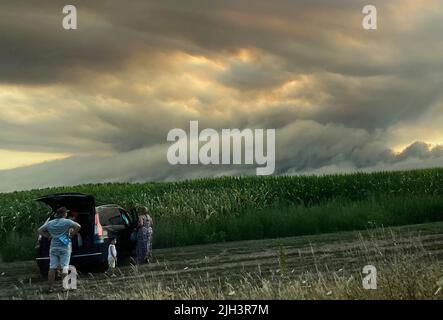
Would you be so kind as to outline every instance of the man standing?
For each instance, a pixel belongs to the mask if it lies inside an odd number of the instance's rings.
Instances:
[[[63,278],[68,276],[70,259],[72,249],[71,244],[71,237],[76,235],[79,231],[81,227],[79,224],[69,219],[66,219],[67,215],[67,209],[64,207],[60,207],[56,212],[54,219],[46,223],[38,229],[39,234],[51,240],[50,247],[50,263],[48,277],[48,282],[49,290],[52,290],[57,268],[60,266],[62,269]]]

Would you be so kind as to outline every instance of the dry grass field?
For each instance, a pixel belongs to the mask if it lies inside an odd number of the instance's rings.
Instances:
[[[310,236],[222,243],[154,250],[155,262],[141,267],[134,266],[130,261],[122,262],[114,278],[105,274],[80,274],[77,290],[66,292],[61,288],[54,293],[46,293],[46,283],[39,276],[35,263],[31,261],[0,264],[0,299],[443,299],[443,293],[439,281],[443,275],[443,222],[390,228],[379,228],[361,232],[344,232]],[[365,290],[362,285],[363,266],[369,264],[377,267],[377,290]]]

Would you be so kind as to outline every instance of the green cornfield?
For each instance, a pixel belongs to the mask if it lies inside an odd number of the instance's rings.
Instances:
[[[48,208],[34,201],[40,196],[61,192],[79,192],[94,195],[98,205],[116,203],[131,211],[139,205],[147,206],[152,213],[155,224],[155,248],[217,242],[291,236],[370,228],[376,226],[391,226],[443,220],[443,169],[420,170],[392,172],[360,173],[340,175],[309,176],[245,177],[228,177],[175,182],[133,184],[123,183],[111,183],[52,188],[0,194],[0,250],[5,259],[12,250],[18,258],[29,258],[33,254],[31,249],[20,255],[11,245],[18,242],[32,244],[35,239],[36,229],[48,216]]]

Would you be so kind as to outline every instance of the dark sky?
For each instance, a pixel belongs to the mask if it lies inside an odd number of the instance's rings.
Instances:
[[[212,167],[173,167],[166,162],[167,132],[174,128],[188,129],[190,120],[199,120],[202,128],[275,128],[277,133],[276,174],[298,174],[385,170],[443,166],[443,22],[443,2],[439,0],[384,0],[370,1],[378,9],[378,30],[372,31],[362,30],[362,11],[368,1],[354,0],[253,0],[193,0],[69,1],[78,8],[78,30],[65,31],[62,27],[62,4],[55,1],[38,1],[2,0],[0,14],[0,191],[90,182],[168,180],[230,174],[252,174],[254,169],[234,166]]]

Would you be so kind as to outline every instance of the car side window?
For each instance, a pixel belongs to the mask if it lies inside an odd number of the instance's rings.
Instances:
[[[130,224],[129,217],[126,215],[128,214],[122,213],[122,217],[121,215],[123,221],[126,226],[129,226]]]
[[[123,221],[121,216],[119,214],[118,216],[114,216],[109,219],[110,224],[115,225],[119,225],[124,224],[124,221]]]
[[[100,218],[101,224],[102,226],[115,225],[123,225],[127,227],[131,225],[132,221],[132,220],[128,213],[124,210],[117,208],[99,208],[98,211]]]

